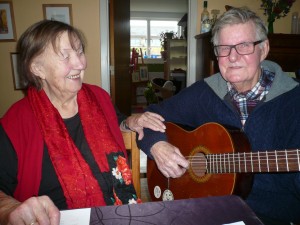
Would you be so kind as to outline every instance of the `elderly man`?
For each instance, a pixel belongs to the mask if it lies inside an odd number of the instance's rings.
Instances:
[[[253,12],[245,8],[233,8],[222,15],[215,24],[212,33],[212,39],[215,55],[217,56],[220,72],[203,80],[197,82],[161,104],[148,106],[147,111],[155,112],[163,116],[166,122],[171,122],[196,127],[209,122],[213,122],[238,128],[245,133],[249,140],[253,152],[280,149],[292,149],[300,147],[300,90],[299,83],[286,75],[278,64],[265,60],[269,51],[269,42],[267,36],[267,29],[261,19]],[[300,172],[291,172],[289,173],[265,173],[255,174],[252,189],[246,200],[249,205],[265,224],[287,224],[300,222]],[[189,161],[181,154],[179,149],[167,142],[166,134],[145,129],[145,136],[138,144],[150,157],[154,159],[159,169],[165,176],[174,178],[182,176],[189,166]]]

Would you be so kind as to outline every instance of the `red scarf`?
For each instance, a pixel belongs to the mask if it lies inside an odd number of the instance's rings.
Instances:
[[[80,208],[106,205],[104,201],[102,192],[88,165],[83,158],[70,137],[61,116],[51,103],[44,91],[37,92],[34,88],[28,89],[28,99],[42,133],[45,142],[48,148],[49,154],[61,185],[65,195],[68,208]],[[121,149],[126,154],[120,131],[117,123],[116,116],[109,98],[105,96],[103,90],[95,86],[87,85],[83,84],[82,90],[78,94],[77,99],[81,121],[86,139],[97,163],[102,172],[110,171],[106,157],[106,154],[119,151]],[[15,145],[13,139],[12,142],[17,152],[19,161],[19,155],[24,157],[19,162],[26,161],[26,156],[18,153],[22,152],[19,145]],[[24,182],[20,182],[17,188],[16,192],[24,198],[24,194],[20,185],[25,186]],[[31,193],[24,193],[28,197],[33,195],[38,191],[34,188],[30,188]],[[41,150],[31,149],[39,155],[42,155]],[[30,176],[31,180],[33,174],[28,174],[31,170],[27,170],[25,177]],[[40,161],[42,157],[38,156],[36,165],[41,165]],[[20,178],[18,173],[18,179]]]

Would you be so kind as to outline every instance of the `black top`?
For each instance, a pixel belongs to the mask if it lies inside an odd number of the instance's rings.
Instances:
[[[79,115],[78,114],[73,117],[64,120],[66,126],[75,144],[90,167],[101,188],[107,205],[113,204],[112,198],[113,194],[112,192],[113,188],[112,187],[115,180],[110,172],[101,173],[101,172],[91,152],[85,137]],[[1,148],[0,155],[0,189],[7,194],[13,196],[17,183],[18,159],[13,147],[1,124],[0,127],[0,144]],[[62,188],[59,182],[52,163],[49,156],[47,147],[45,144],[44,148],[42,168],[42,176],[39,191],[39,195],[48,195],[59,209],[67,209],[66,199],[65,199]],[[114,167],[112,158],[118,153],[112,153],[111,155],[107,156],[110,167]],[[128,187],[133,194],[132,187]],[[123,197],[117,196],[121,199]]]

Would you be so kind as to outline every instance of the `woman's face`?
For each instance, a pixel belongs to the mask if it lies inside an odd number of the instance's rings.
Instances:
[[[218,62],[220,71],[224,79],[229,82],[235,87],[238,92],[243,92],[252,89],[258,81],[261,71],[260,64],[266,57],[268,53],[269,49],[269,45],[268,41],[265,41],[261,44],[263,45],[262,49],[259,45],[255,45],[255,49],[253,53],[248,55],[239,55],[234,48],[232,48],[229,56],[223,57],[218,57]],[[224,27],[220,32],[219,37],[219,45],[234,45],[245,42],[251,42],[260,41],[256,39],[256,33],[254,24],[252,22],[248,22],[244,24],[236,24]]]
[[[39,56],[34,59],[31,67],[34,74],[42,79],[43,88],[50,99],[54,99],[67,98],[77,95],[77,92],[81,89],[85,70],[87,65],[85,55],[83,51],[82,46],[79,40],[75,40],[75,49],[72,49],[67,32],[63,32],[57,40],[57,51],[54,50],[51,43],[49,43],[44,52]]]

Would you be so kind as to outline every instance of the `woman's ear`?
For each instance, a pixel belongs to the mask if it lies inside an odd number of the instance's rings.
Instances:
[[[269,52],[270,47],[269,45],[269,41],[268,39],[266,40],[262,43],[263,45],[263,47],[261,49],[261,62],[266,58]]]
[[[44,79],[44,75],[42,71],[42,65],[38,62],[32,62],[30,66],[30,71],[36,76],[42,78],[40,79]]]

